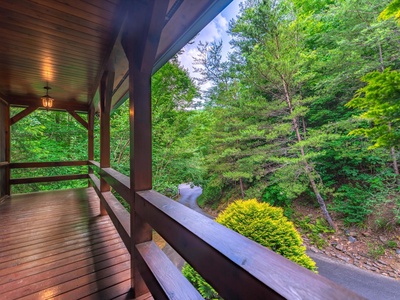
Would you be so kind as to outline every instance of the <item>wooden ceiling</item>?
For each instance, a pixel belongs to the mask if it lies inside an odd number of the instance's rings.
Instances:
[[[55,100],[55,108],[67,107],[81,111],[87,111],[90,105],[98,106],[98,97],[96,93],[102,73],[107,65],[113,64],[115,75],[113,105],[127,98],[127,82],[126,77],[128,65],[120,43],[120,34],[122,26],[128,26],[133,21],[125,22],[125,5],[127,1],[143,1],[138,0],[2,0],[0,3],[0,97],[11,104],[24,106],[40,105],[40,97],[46,93],[44,87],[48,81],[51,88],[49,93]],[[167,61],[224,8],[232,0],[169,0],[169,5],[154,67],[154,72]]]

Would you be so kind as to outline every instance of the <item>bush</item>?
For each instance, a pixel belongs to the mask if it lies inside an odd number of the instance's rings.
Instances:
[[[359,224],[363,223],[368,215],[372,212],[371,205],[371,201],[368,200],[371,198],[370,189],[359,186],[353,186],[349,184],[343,184],[337,191],[335,195],[333,210],[340,213],[344,215],[344,221],[345,225],[355,224]]]
[[[306,235],[309,239],[311,243],[321,249],[328,244],[325,238],[322,234],[325,233],[332,233],[335,231],[330,228],[326,220],[321,218],[318,218],[313,222],[310,217],[307,216],[303,219],[299,219],[295,220],[296,225],[301,229],[302,233]]]
[[[316,271],[316,266],[314,261],[309,257],[305,253],[306,248],[302,245],[303,241],[300,235],[296,230],[293,224],[283,214],[283,208],[273,207],[267,203],[260,203],[256,199],[246,200],[238,200],[230,204],[216,219],[217,222],[280,254],[302,266],[314,271]],[[214,290],[209,290],[210,286],[200,276],[196,271],[186,264],[183,269],[183,273],[188,279],[202,294],[202,296],[208,299],[215,299],[217,295]]]

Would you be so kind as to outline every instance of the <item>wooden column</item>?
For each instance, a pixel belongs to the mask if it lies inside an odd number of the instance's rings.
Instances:
[[[7,105],[5,105],[5,158],[10,164],[11,160],[10,150],[11,148],[11,140],[10,136],[11,132],[10,111],[10,107],[7,103]],[[11,195],[11,188],[10,184],[11,172],[10,166],[7,166],[6,169],[6,195]]]
[[[134,297],[139,297],[149,291],[140,273],[139,255],[135,245],[152,240],[152,228],[136,213],[135,202],[137,191],[150,190],[152,186],[152,146],[151,123],[151,77],[160,35],[162,30],[169,1],[159,0],[150,0],[148,1],[132,1],[128,9],[127,23],[124,32],[122,44],[129,63],[129,88],[130,110],[130,150],[131,222],[131,269],[132,287],[134,291]]]
[[[95,108],[91,107],[88,114],[88,160],[94,160],[94,109]],[[93,171],[91,167],[88,167],[88,174],[93,174]],[[91,186],[91,182],[89,179],[88,182],[89,187]]]
[[[110,113],[112,93],[113,86],[114,80],[114,73],[106,71],[103,75],[100,85],[100,102],[101,106],[100,125],[100,168],[110,168]],[[106,192],[110,191],[110,187],[108,183],[101,177],[100,184],[100,188],[101,192]],[[105,209],[102,204],[100,207],[101,215],[107,214]]]

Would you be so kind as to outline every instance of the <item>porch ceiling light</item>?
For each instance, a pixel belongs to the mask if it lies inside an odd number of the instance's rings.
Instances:
[[[49,96],[48,92],[51,88],[48,86],[48,82],[47,82],[45,87],[44,88],[46,91],[46,95],[42,96],[41,98],[43,107],[45,107],[47,109],[51,108],[53,105],[53,103],[54,99],[50,96]]]

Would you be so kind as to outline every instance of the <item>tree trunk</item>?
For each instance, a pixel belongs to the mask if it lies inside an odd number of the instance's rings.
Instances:
[[[396,158],[395,147],[391,147],[391,154],[393,161],[393,167],[396,175],[398,176],[399,174],[399,170],[397,160]]]
[[[398,164],[397,160],[396,155],[395,147],[393,145],[390,150],[392,159],[393,161],[393,169],[396,175],[396,184],[398,184],[399,171]],[[390,133],[391,129],[391,124],[389,121],[388,125],[388,129]]]
[[[381,72],[384,72],[385,68],[384,62],[383,59],[383,53],[381,43],[378,43],[379,57],[380,66]]]
[[[325,202],[320,193],[316,183],[312,174],[316,172],[311,165],[310,166],[305,156],[305,152],[302,146],[300,149],[302,159],[303,157],[305,171],[309,179],[310,184],[316,197],[321,209],[323,215],[330,227],[336,231],[337,228],[332,219],[326,207]],[[288,86],[283,76],[281,76],[287,105],[291,114],[293,113],[293,109],[289,92]],[[295,116],[292,120],[294,128],[297,138],[298,142],[302,142],[302,138],[300,132],[298,121]],[[306,125],[303,123],[303,127]]]

